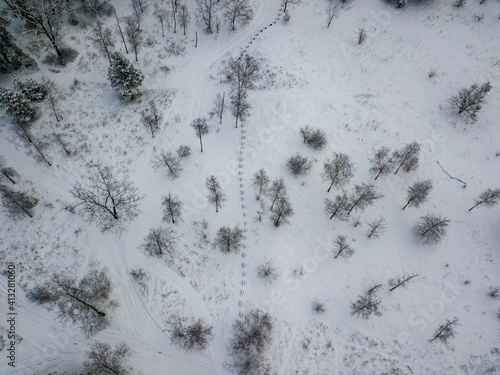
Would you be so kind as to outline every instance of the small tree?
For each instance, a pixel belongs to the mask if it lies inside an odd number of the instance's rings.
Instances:
[[[198,15],[198,19],[200,23],[204,26],[206,32],[210,34],[213,32],[213,26],[216,16],[217,11],[219,10],[220,5],[218,0],[195,0],[197,7]]]
[[[125,33],[127,37],[129,44],[131,48],[134,52],[135,57],[135,61],[138,62],[138,54],[139,50],[143,43],[143,39],[142,32],[139,25],[138,18],[126,17],[125,20]]]
[[[180,166],[179,158],[169,151],[167,152],[163,151],[152,161],[154,169],[158,169],[163,167],[167,167],[172,177],[177,177],[182,169]]]
[[[403,167],[403,170],[406,172],[412,171],[417,169],[419,164],[419,154],[421,146],[418,142],[413,142],[406,145],[400,150],[395,150],[393,153],[393,160],[395,165],[397,165],[396,171],[393,174],[397,174],[400,168]]]
[[[334,217],[340,220],[347,220],[349,208],[350,208],[350,204],[349,197],[346,191],[342,191],[342,194],[336,196],[334,201],[327,198],[325,200],[325,213],[330,215],[330,220],[334,218]]]
[[[419,222],[417,222],[413,228],[414,233],[418,240],[422,242],[427,245],[431,245],[439,243],[444,237],[450,220],[437,215],[432,214],[428,214],[420,218]]]
[[[138,88],[142,83],[144,76],[140,70],[134,68],[132,64],[119,52],[114,52],[111,56],[112,61],[111,66],[108,70],[108,78],[112,87],[119,92],[122,97],[126,99],[132,99],[138,92]]]
[[[125,38],[123,31],[121,27],[120,19],[117,14],[115,8],[113,8],[113,13],[116,23],[117,29],[119,33],[126,52],[127,54],[129,53],[128,48],[126,43]]]
[[[207,178],[206,182],[206,186],[208,190],[207,197],[210,203],[212,203],[215,207],[217,212],[222,205],[226,200],[225,195],[222,190],[220,184],[218,180],[215,176],[212,175]]]
[[[473,210],[476,207],[483,204],[487,206],[487,207],[491,207],[497,204],[499,199],[500,199],[500,189],[494,189],[496,190],[488,189],[487,190],[480,194],[478,198],[473,201],[475,201],[475,205],[470,208],[469,211]]]
[[[142,121],[144,125],[151,133],[153,139],[158,132],[159,132],[161,124],[163,117],[159,111],[154,101],[150,100],[147,108],[141,112]]]
[[[162,32],[162,37],[165,37],[164,26],[165,20],[168,16],[168,12],[165,6],[163,1],[160,3],[155,3],[154,6],[154,10],[153,15],[157,18],[160,23]]]
[[[231,113],[235,119],[235,129],[237,127],[239,120],[244,121],[250,114],[251,105],[249,103],[247,99],[247,91],[241,90],[235,90],[233,89],[230,96],[231,100],[230,104],[231,108]]]
[[[213,338],[213,326],[206,324],[201,318],[188,324],[185,319],[175,316],[170,318],[169,326],[170,337],[172,342],[187,351],[198,350],[203,350],[207,348],[209,343]]]
[[[320,150],[327,146],[328,141],[325,133],[319,129],[312,129],[307,125],[301,128],[300,132],[304,143],[316,150]]]
[[[168,262],[172,263],[175,253],[176,241],[177,243],[176,233],[173,229],[160,227],[158,228],[152,228],[148,234],[144,239],[144,243],[140,246],[149,256],[166,257]]]
[[[447,343],[448,339],[449,339],[455,336],[455,326],[458,325],[458,320],[459,319],[455,318],[452,320],[446,320],[446,322],[438,327],[433,336],[429,341],[432,342],[438,340],[442,342],[443,343]]]
[[[459,114],[470,120],[475,121],[478,113],[481,109],[486,96],[492,87],[489,81],[481,85],[474,84],[469,88],[462,88],[458,94],[459,95],[454,95],[449,99],[449,103],[457,110]]]
[[[212,118],[216,115],[219,119],[219,123],[222,124],[223,115],[225,110],[225,93],[222,94],[218,93],[214,101],[214,106],[212,110],[209,114],[211,119]]]
[[[380,219],[377,219],[372,222],[368,223],[368,225],[369,229],[367,234],[368,238],[379,238],[385,231],[387,224],[386,220],[382,217],[378,218]]]
[[[77,206],[81,206],[83,212],[86,216],[88,221],[94,222],[104,231],[109,230],[115,227],[119,229],[121,224],[131,221],[139,215],[138,202],[144,198],[137,194],[137,189],[125,176],[121,179],[116,178],[112,169],[100,164],[90,165],[92,172],[84,185],[78,183],[69,191],[78,201]]]
[[[432,188],[432,180],[425,180],[423,181],[417,182],[411,186],[407,190],[407,198],[408,200],[406,204],[402,209],[404,210],[407,206],[414,207],[419,207],[422,203],[426,201],[429,193]]]
[[[125,364],[131,356],[132,353],[128,345],[124,342],[119,343],[113,348],[108,344],[96,341],[91,345],[90,350],[86,352],[86,359],[83,366],[84,375],[103,374],[112,374],[123,375],[130,374],[130,370]]]
[[[49,104],[52,111],[58,123],[60,120],[60,116],[57,108],[60,101],[64,99],[64,95],[61,92],[59,88],[54,81],[47,78],[48,77],[42,77],[42,83],[47,91],[47,103]]]
[[[72,277],[61,275],[55,275],[48,281],[43,284],[37,286],[28,292],[28,299],[33,302],[50,305],[56,307],[61,318],[65,320],[69,320],[74,324],[78,324],[85,335],[89,337],[108,327],[111,321],[110,314],[118,305],[116,301],[111,299],[112,289],[112,283],[108,276],[107,268],[99,270],[93,270],[89,272],[79,281]]]
[[[25,214],[32,218],[33,214],[32,209],[38,204],[39,200],[35,197],[31,196],[24,192],[17,192],[8,188],[8,187],[4,185],[0,185],[0,194],[2,197],[2,201],[3,205],[7,210],[9,214],[12,218],[19,218]]]
[[[256,172],[255,173],[252,182],[253,185],[256,191],[256,199],[259,200],[262,195],[262,194],[266,194],[270,180],[270,179],[263,168]]]
[[[348,258],[354,254],[354,250],[352,248],[347,242],[347,237],[344,235],[338,235],[334,243],[335,244],[334,249],[335,254],[334,259],[337,259],[339,256],[343,258]]]
[[[386,147],[382,147],[376,151],[371,161],[372,167],[370,168],[370,172],[375,178],[376,181],[379,176],[389,174],[391,170],[394,166],[395,158],[390,156],[390,149]]]
[[[364,319],[369,319],[373,315],[378,316],[382,315],[379,310],[380,305],[381,301],[376,295],[375,293],[369,293],[369,294],[358,296],[358,298],[355,302],[351,303],[351,314],[357,317],[361,317]]]
[[[180,25],[183,29],[183,33],[185,37],[186,35],[186,31],[190,21],[190,14],[188,8],[185,4],[181,4],[180,7],[179,21]]]
[[[341,187],[346,185],[350,180],[353,175],[354,165],[350,161],[350,159],[348,155],[341,153],[334,153],[332,158],[330,158],[324,163],[322,176],[324,181],[328,181],[330,184],[327,192],[329,192],[333,186],[337,187]]]
[[[165,222],[172,221],[173,224],[175,224],[175,220],[179,220],[181,216],[181,212],[183,204],[179,199],[177,195],[173,195],[169,192],[168,196],[162,196],[163,216],[163,221]]]
[[[275,204],[279,199],[286,198],[288,194],[287,193],[283,178],[277,178],[273,180],[273,181],[270,188],[268,189],[267,194],[271,201],[270,211],[271,210],[273,210]]]
[[[351,198],[351,206],[347,214],[349,215],[354,209],[363,210],[367,207],[374,204],[374,201],[384,196],[382,194],[378,194],[374,185],[370,184],[363,184],[361,185],[356,185],[354,194]]]
[[[233,31],[235,31],[237,23],[241,28],[246,26],[253,18],[253,11],[249,4],[248,0],[227,0],[224,5],[225,9],[224,16],[230,24]]]
[[[334,3],[335,2],[329,2],[326,9],[327,19],[327,28],[329,28],[333,20],[333,19],[337,17],[339,13],[339,9],[338,8]]]
[[[176,151],[179,157],[181,158],[185,158],[191,155],[191,149],[189,146],[185,145],[180,145],[177,149]]]
[[[398,288],[402,286],[406,287],[408,283],[409,283],[414,279],[421,275],[417,273],[412,274],[408,274],[404,272],[403,275],[390,279],[388,283],[390,288],[389,291],[391,292]]]
[[[100,19],[96,19],[93,25],[91,26],[93,34],[93,41],[96,46],[105,57],[107,57],[110,65],[110,67],[112,62],[111,57],[111,48],[114,47],[114,42],[112,34],[111,29],[105,27]]]
[[[289,224],[289,218],[295,214],[290,203],[287,197],[280,197],[276,202],[276,203],[271,210],[271,218],[273,221],[275,226],[278,227],[284,224]]]
[[[311,160],[310,162],[307,157],[303,157],[298,152],[296,155],[289,158],[287,162],[287,167],[289,168],[293,175],[305,174],[308,173],[312,166]]]
[[[209,133],[209,129],[206,118],[198,118],[193,121],[191,125],[195,131],[196,134],[199,139],[200,142],[201,152],[203,152],[203,148],[202,137],[208,134]]]
[[[214,247],[218,247],[223,253],[229,253],[233,252],[235,253],[239,252],[244,238],[243,232],[244,231],[237,226],[232,229],[227,226],[222,226],[218,231],[215,238],[214,243]]]
[[[257,268],[257,273],[260,278],[263,279],[266,284],[272,284],[276,281],[277,281],[280,275],[276,267],[273,262],[270,260],[260,264]]]

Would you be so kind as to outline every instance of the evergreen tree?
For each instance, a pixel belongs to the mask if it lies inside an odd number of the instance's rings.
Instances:
[[[138,93],[138,88],[142,83],[144,76],[141,71],[133,67],[133,66],[120,52],[116,52],[111,55],[112,62],[111,66],[108,70],[108,78],[112,87],[119,92],[122,97],[126,99],[130,99]]]
[[[15,44],[11,35],[6,29],[6,28],[0,25],[0,74],[7,74],[20,69],[24,66],[25,67],[30,67],[36,65],[33,59],[24,54],[20,48]]]
[[[20,92],[11,90],[7,88],[0,88],[0,105],[6,110],[7,114],[11,116],[15,121],[21,124],[26,125],[33,122],[39,118],[39,112],[37,108],[31,106],[30,101],[25,95]]]

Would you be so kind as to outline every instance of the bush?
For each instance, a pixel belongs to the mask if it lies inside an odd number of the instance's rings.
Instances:
[[[309,171],[312,166],[311,162],[306,158],[308,157],[302,157],[298,152],[296,155],[289,158],[287,162],[287,166],[294,175],[305,174]]]
[[[326,311],[326,307],[324,302],[318,299],[314,299],[312,307],[313,307],[313,311],[319,314],[325,313]]]
[[[169,327],[171,341],[187,351],[200,350],[206,349],[210,341],[213,337],[213,326],[206,324],[201,318],[188,324],[187,325],[186,320],[175,315],[169,318],[170,329]]]
[[[325,133],[319,129],[312,129],[307,125],[301,128],[300,130],[302,137],[304,143],[316,150],[320,150],[324,148],[327,144],[327,139]]]
[[[263,263],[257,267],[257,272],[259,277],[264,280],[267,285],[267,283],[271,284],[275,282],[279,277],[280,275],[277,269],[274,265],[272,261],[268,261],[264,263]]]
[[[176,151],[179,157],[184,158],[190,156],[191,152],[191,148],[189,146],[185,145],[180,145],[177,149]]]

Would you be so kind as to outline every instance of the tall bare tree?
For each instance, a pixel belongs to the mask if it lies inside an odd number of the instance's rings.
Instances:
[[[176,220],[180,220],[183,203],[179,200],[178,196],[173,194],[169,192],[168,196],[162,196],[163,216],[163,221],[165,222],[171,220],[174,225]]]
[[[134,52],[135,57],[135,61],[138,62],[138,52],[143,43],[143,39],[142,32],[136,18],[128,17],[125,20],[126,28],[125,32],[129,43],[131,48]]]
[[[417,182],[409,187],[407,191],[407,198],[408,200],[406,204],[402,209],[404,210],[407,206],[413,207],[417,207],[421,204],[426,201],[429,193],[432,188],[432,180],[425,180],[423,181]]]
[[[260,200],[260,197],[267,192],[268,187],[270,180],[265,171],[262,167],[259,171],[255,172],[252,182],[257,194],[256,197],[257,200]]]
[[[154,5],[154,9],[155,7],[153,14],[159,21],[161,26],[162,33],[162,37],[165,37],[164,26],[165,21],[168,15],[168,12],[165,6],[163,1],[159,2],[161,3],[155,3]]]
[[[163,117],[158,108],[156,104],[153,100],[150,100],[146,109],[141,112],[142,121],[145,126],[151,133],[153,139],[159,131],[161,126],[161,122]]]
[[[216,207],[216,213],[226,200],[225,194],[223,192],[219,182],[217,178],[212,175],[207,178],[206,182],[206,186],[208,190],[207,197],[210,203],[211,203]]]
[[[475,205],[470,208],[469,211],[473,210],[476,207],[483,204],[487,206],[487,207],[491,207],[497,204],[499,199],[500,199],[500,189],[487,189],[487,190],[480,194],[478,198],[476,199],[475,200]]]
[[[62,93],[60,89],[56,84],[55,81],[45,77],[42,78],[42,83],[45,87],[47,91],[47,102],[50,106],[55,117],[58,123],[61,119],[59,114],[58,107],[59,103],[64,99],[64,95]]]
[[[151,228],[149,232],[144,239],[144,241],[141,247],[145,253],[151,256],[161,257],[159,258],[165,257],[170,264],[173,261],[175,253],[175,248],[177,239],[176,237],[176,233],[173,229],[169,228],[164,228],[160,227],[158,228]]]
[[[236,253],[240,251],[244,237],[242,229],[237,226],[232,229],[228,226],[222,226],[218,231],[215,238],[214,242],[214,246],[219,248],[222,252],[226,253],[230,253],[232,252]]]
[[[186,4],[181,4],[179,8],[180,10],[179,17],[179,21],[180,25],[183,29],[183,33],[185,37],[186,35],[186,31],[190,21],[190,15],[189,10]]]
[[[401,150],[395,150],[393,153],[393,157],[395,165],[397,165],[396,171],[393,174],[397,174],[401,167],[406,172],[412,171],[417,169],[419,164],[419,153],[421,146],[418,142],[411,142],[403,147]]]
[[[200,143],[201,152],[203,152],[203,148],[202,137],[208,134],[209,133],[209,129],[208,125],[207,120],[206,118],[198,118],[193,121],[191,125],[195,131],[196,134],[199,139]]]
[[[249,23],[253,17],[253,11],[250,5],[248,0],[227,0],[224,5],[225,9],[224,16],[229,22],[233,31],[235,30],[237,24],[241,27],[245,27]]]
[[[374,177],[375,181],[379,176],[388,174],[394,166],[395,159],[390,153],[390,149],[384,146],[377,150],[371,160],[372,167],[370,168],[370,172]]]
[[[284,0],[282,1],[283,5],[283,12],[285,12],[287,11],[287,7],[289,4],[292,5],[296,5],[301,3],[301,0]]]
[[[111,58],[111,48],[114,47],[114,42],[110,28],[105,28],[101,20],[97,18],[91,27],[93,32],[94,38],[94,42],[98,49],[103,53],[106,58],[107,56],[110,66],[112,61]]]
[[[446,231],[449,224],[450,220],[434,214],[428,214],[420,218],[419,222],[414,225],[413,229],[414,233],[418,240],[422,242],[427,245],[431,245],[439,243],[443,238],[446,234]]]
[[[341,153],[334,153],[332,158],[328,159],[324,164],[323,169],[324,170],[322,176],[324,181],[328,181],[330,184],[327,192],[329,192],[333,186],[337,187],[341,187],[347,184],[353,175],[354,166],[350,159],[348,155]]]
[[[340,220],[347,220],[348,214],[351,204],[349,197],[346,191],[344,189],[341,194],[337,195],[333,201],[327,198],[325,200],[325,213],[329,214],[331,219],[336,218]]]
[[[347,214],[349,215],[354,209],[364,210],[367,207],[373,205],[375,201],[384,195],[377,193],[375,186],[371,184],[363,184],[361,185],[356,185],[354,194],[351,198],[351,206]]]
[[[212,33],[214,24],[215,16],[221,4],[220,4],[219,0],[195,0],[196,4],[197,4],[198,16],[199,21],[202,23],[207,33]]]

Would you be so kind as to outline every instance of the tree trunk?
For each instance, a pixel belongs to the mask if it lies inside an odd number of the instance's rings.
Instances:
[[[16,183],[7,173],[3,172],[2,172],[6,178],[7,177],[13,184],[17,184]]]
[[[162,31],[162,37],[165,37],[164,28],[164,23],[163,18],[160,18],[160,20]]]
[[[221,107],[220,112],[220,124],[222,124],[223,115],[224,107],[225,96],[225,92],[224,91],[223,95]]]
[[[118,16],[115,13],[115,18],[117,22],[117,27],[120,35],[127,54],[129,53],[124,36],[121,28]]]
[[[334,180],[332,180],[331,184],[328,189],[327,192],[331,192],[330,191],[334,183]]]
[[[79,302],[93,310],[99,315],[103,317],[107,315],[103,312],[102,312],[96,308],[94,306],[87,303],[76,296],[67,291],[61,286],[61,287],[66,294],[70,297],[73,298]]]
[[[202,141],[202,137],[200,134],[199,138],[200,140],[201,151],[203,154],[203,146]]]
[[[483,203],[482,201],[476,204],[468,210],[470,212],[471,211],[476,207]]]
[[[50,163],[42,152],[41,150],[36,143],[32,142],[33,145],[36,150],[45,162],[50,166],[52,166],[52,164]]]
[[[160,256],[161,255],[163,255],[162,248],[162,247],[158,239],[156,239],[156,242],[158,246]]]

